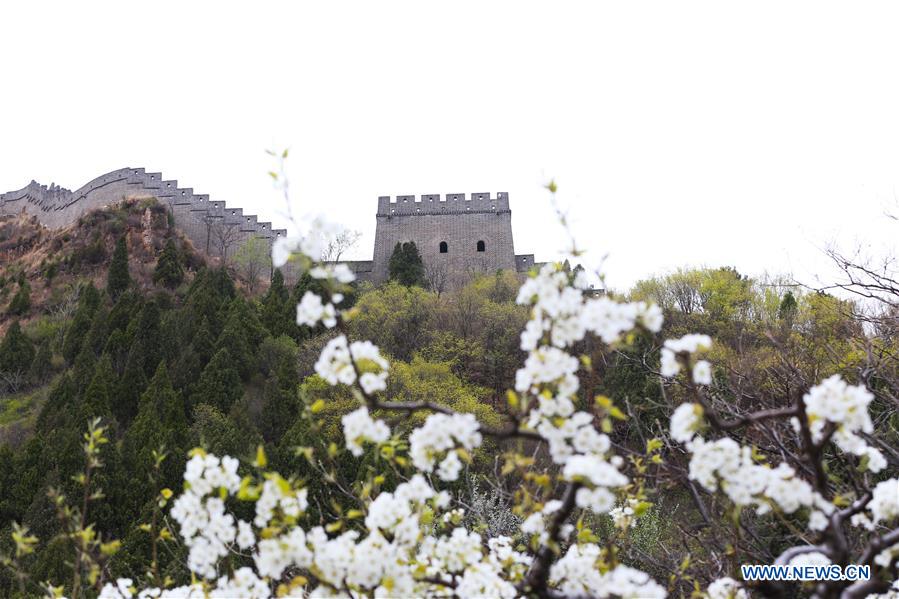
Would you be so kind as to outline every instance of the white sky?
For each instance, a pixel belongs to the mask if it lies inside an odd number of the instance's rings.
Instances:
[[[884,2],[755,2],[487,3],[282,2],[231,3],[3,3],[0,14],[0,191],[20,188],[32,179],[75,189],[96,176],[123,166],[141,166],[284,226],[280,201],[266,173],[273,166],[264,149],[290,147],[289,172],[297,211],[319,211],[365,234],[353,257],[371,258],[377,195],[509,191],[517,252],[552,260],[564,245],[542,185],[553,176],[592,262],[608,253],[605,269],[613,287],[684,265],[733,265],[745,273],[790,272],[806,280],[828,268],[820,249],[832,240],[845,247],[868,243],[873,254],[893,249],[898,226],[882,214],[896,203],[899,163],[899,4]]]

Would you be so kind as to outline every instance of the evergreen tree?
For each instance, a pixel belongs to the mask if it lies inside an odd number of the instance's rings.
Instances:
[[[193,393],[190,402],[193,407],[204,403],[218,408],[222,413],[227,413],[233,403],[240,399],[243,393],[243,389],[239,373],[227,349],[221,348],[213,357],[204,369]]]
[[[36,430],[40,433],[47,432],[65,423],[71,413],[71,409],[76,400],[77,390],[69,373],[64,373],[57,383],[53,386],[37,417]]]
[[[75,359],[72,369],[72,376],[79,394],[82,394],[90,383],[93,377],[97,362],[97,357],[90,347],[88,343],[84,343],[78,355]]]
[[[109,268],[108,275],[107,292],[113,299],[117,299],[131,284],[131,279],[128,268],[128,254],[127,250],[126,237],[122,235],[117,242]]]
[[[423,263],[419,252],[414,242],[410,241],[409,242],[397,243],[394,249],[388,264],[389,272],[389,278],[396,281],[405,286],[418,286],[425,287],[427,284]]]
[[[259,345],[268,333],[259,320],[254,308],[241,298],[237,297],[231,301],[225,325],[216,343],[216,350],[227,349],[238,368],[243,379],[247,380],[256,370],[258,360],[256,354]]]
[[[299,374],[297,366],[298,349],[291,337],[283,336],[277,339],[267,338],[260,347],[260,355],[268,370],[268,378],[264,388],[262,414],[260,429],[266,441],[275,442],[280,439],[298,415],[300,404],[297,393],[299,382]]]
[[[67,364],[72,364],[79,352],[85,338],[91,327],[94,313],[101,302],[99,293],[92,283],[82,288],[77,309],[65,334],[62,351]]]
[[[124,467],[134,475],[131,480],[132,490],[129,502],[135,510],[155,497],[147,476],[152,471],[154,463],[153,452],[163,449],[169,454],[162,464],[160,487],[177,488],[181,485],[186,453],[190,439],[183,402],[172,388],[165,363],[161,361],[145,392],[141,397],[138,415],[125,435],[122,450]]]
[[[124,333],[127,329],[135,314],[139,313],[143,307],[144,301],[142,296],[136,290],[132,289],[127,291],[120,296],[113,306],[109,313],[108,320],[108,327],[110,334],[116,330],[120,330]]]
[[[145,374],[148,378],[154,373],[161,357],[161,332],[159,307],[156,301],[152,299],[144,304],[140,312],[132,320],[128,327],[127,336],[132,339],[140,341],[145,359],[143,363]]]
[[[140,398],[147,386],[147,379],[145,375],[145,365],[147,361],[141,339],[137,339],[131,346],[123,373],[117,386],[115,400],[112,406],[113,413],[121,425],[128,425],[138,413]]]
[[[127,358],[127,346],[125,333],[120,329],[115,329],[108,337],[105,345],[103,349],[103,353],[107,353],[111,359],[114,371],[118,374],[122,374]]]
[[[262,301],[262,322],[274,338],[289,333],[292,318],[285,317],[287,306],[289,302],[289,293],[284,283],[283,275],[279,268],[274,270],[270,287]]]
[[[215,342],[210,329],[209,321],[204,317],[191,343],[192,350],[199,358],[201,369],[205,367],[211,359],[215,351]]]
[[[14,321],[0,344],[0,370],[7,374],[18,373],[24,375],[28,373],[35,354],[34,346],[28,337],[22,332],[18,321]]]
[[[7,309],[7,314],[14,316],[20,316],[26,314],[29,310],[31,306],[30,291],[30,285],[23,275],[19,280],[19,287],[17,292],[12,299]]]
[[[296,385],[291,388],[283,384],[277,374],[272,374],[266,381],[263,394],[262,420],[261,427],[264,439],[268,442],[276,442],[281,438],[297,417],[299,410],[299,400],[297,396]]]
[[[45,382],[49,377],[52,367],[52,353],[50,349],[50,344],[48,339],[40,344],[29,369],[29,382],[34,385],[39,385]]]
[[[102,303],[94,313],[90,329],[89,329],[84,343],[86,344],[95,355],[99,355],[106,343],[108,332],[108,312]]]
[[[195,321],[199,322],[204,317],[208,320],[212,334],[216,336],[221,332],[222,320],[221,314],[222,306],[233,298],[235,293],[233,283],[227,273],[220,269],[216,270],[204,269],[197,274],[189,289],[186,300],[186,304],[193,314]]]
[[[791,291],[787,291],[780,303],[778,310],[778,317],[779,319],[788,323],[792,323],[798,309],[798,305],[794,296]]]
[[[104,354],[97,363],[92,380],[85,393],[82,403],[82,416],[81,420],[86,421],[99,416],[108,422],[111,414],[111,394],[115,381],[115,377],[109,355]]]
[[[184,274],[179,253],[173,239],[169,238],[161,254],[156,266],[153,277],[153,282],[159,284],[160,282],[167,288],[174,289],[183,282]]]

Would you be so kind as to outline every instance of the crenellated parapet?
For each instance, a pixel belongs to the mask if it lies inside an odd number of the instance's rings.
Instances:
[[[472,193],[470,199],[463,193],[453,193],[442,196],[438,194],[426,194],[419,197],[412,195],[399,195],[394,200],[389,196],[379,196],[378,201],[378,207],[377,216],[384,216],[388,217],[406,215],[425,214],[429,215],[475,213],[501,213],[510,212],[508,193],[499,191],[494,198],[490,193]]]
[[[224,202],[210,200],[208,195],[195,193],[193,189],[179,186],[177,180],[166,180],[159,172],[147,172],[142,168],[123,168],[101,175],[74,191],[53,184],[46,186],[33,181],[21,189],[0,194],[0,214],[12,214],[24,211],[37,217],[46,227],[59,228],[75,222],[81,215],[91,210],[110,205],[129,197],[152,196],[167,204],[176,212],[193,214],[192,218],[206,222],[211,219],[218,219],[227,224],[237,226],[241,231],[270,239],[287,233],[283,230],[272,228],[271,223],[259,221],[255,215],[244,215],[242,208],[228,208]]]

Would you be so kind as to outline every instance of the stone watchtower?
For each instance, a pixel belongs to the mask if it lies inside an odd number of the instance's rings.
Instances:
[[[446,288],[457,287],[476,273],[493,272],[500,269],[525,272],[535,265],[533,254],[515,256],[508,194],[500,191],[493,199],[489,193],[474,193],[469,200],[465,194],[447,194],[443,199],[440,195],[398,196],[394,202],[389,196],[379,197],[376,219],[375,245],[370,277],[375,283],[388,279],[388,264],[396,244],[409,241],[415,242],[424,263],[428,279],[432,286]]]

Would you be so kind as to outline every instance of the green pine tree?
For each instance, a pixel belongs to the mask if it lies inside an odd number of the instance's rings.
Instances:
[[[19,280],[19,287],[17,292],[13,297],[7,309],[7,314],[14,316],[20,316],[26,314],[29,310],[31,306],[30,290],[30,286],[27,280],[23,276]]]
[[[109,268],[108,275],[107,292],[113,299],[117,299],[131,284],[131,279],[128,268],[128,254],[127,250],[126,237],[122,235],[117,242]]]
[[[141,339],[137,339],[131,346],[123,372],[116,388],[115,400],[112,406],[112,410],[119,423],[126,425],[130,423],[138,413],[140,398],[147,386],[145,362],[148,362]]]
[[[389,278],[396,281],[405,286],[418,286],[425,287],[427,284],[424,267],[420,254],[414,242],[410,241],[396,244],[388,264]]]
[[[89,329],[84,343],[93,351],[95,355],[99,355],[106,343],[108,335],[108,310],[101,304],[94,313],[90,329]]]
[[[161,254],[156,266],[153,277],[154,283],[162,283],[166,288],[174,289],[183,282],[184,276],[180,255],[173,239],[169,238]]]
[[[129,325],[127,332],[128,337],[135,340],[140,340],[144,358],[145,375],[150,378],[155,371],[162,353],[161,344],[161,335],[160,312],[158,303],[152,299],[144,304],[140,312],[134,317]]]
[[[211,359],[215,352],[215,341],[210,328],[209,321],[204,317],[191,343],[192,351],[198,356],[201,369],[205,367]]]
[[[94,313],[100,304],[100,294],[91,282],[82,288],[79,298],[78,306],[64,337],[62,352],[67,363],[72,364],[79,352],[86,336],[91,327]]]
[[[277,337],[289,333],[289,329],[292,319],[285,317],[285,309],[290,299],[288,291],[284,283],[283,273],[277,268],[273,273],[270,287],[262,301],[262,315],[261,320],[272,336]]]
[[[153,469],[153,451],[163,449],[169,454],[162,464],[160,487],[177,488],[182,484],[183,470],[190,440],[183,401],[172,388],[165,363],[161,361],[152,379],[141,397],[139,412],[124,437],[122,446],[123,462],[128,472],[132,473],[131,483],[133,487],[129,502],[135,510],[154,499],[154,493],[150,486],[148,475]]]
[[[105,353],[97,363],[92,380],[85,393],[82,403],[82,420],[87,421],[97,416],[109,421],[111,413],[111,395],[115,382],[115,377],[110,356]]]
[[[29,369],[29,382],[34,385],[40,385],[50,378],[52,367],[52,353],[49,340],[46,340],[40,344]]]
[[[9,374],[18,373],[24,375],[28,373],[35,354],[34,345],[22,331],[17,320],[10,327],[0,345],[0,371]]]
[[[794,319],[798,309],[797,301],[791,291],[787,291],[787,292],[782,299],[779,305],[778,312],[778,317],[779,319],[788,323],[792,323],[793,319]]]
[[[221,348],[213,357],[204,369],[191,397],[191,405],[207,404],[217,408],[223,413],[227,413],[233,403],[240,399],[243,393],[243,388],[238,370],[227,349]]]

